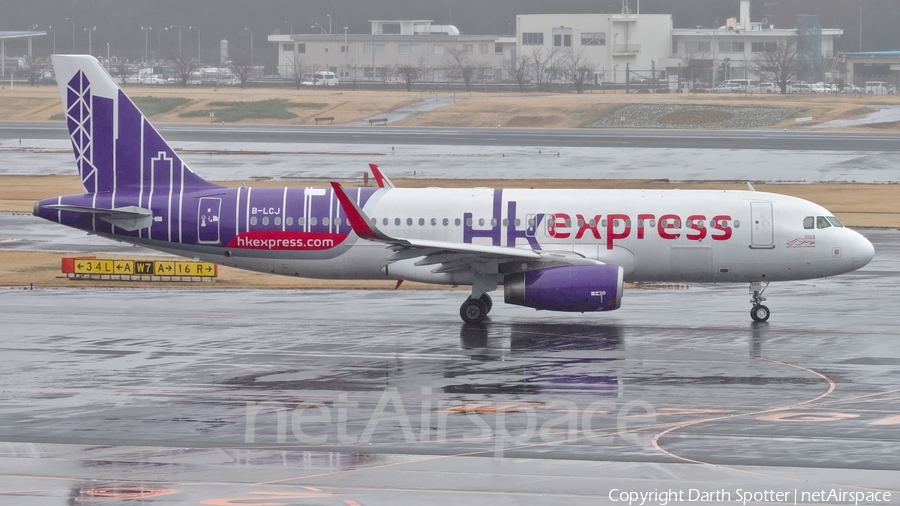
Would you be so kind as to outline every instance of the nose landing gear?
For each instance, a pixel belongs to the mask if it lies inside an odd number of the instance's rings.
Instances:
[[[753,305],[750,314],[752,319],[757,322],[764,322],[768,320],[770,316],[770,309],[761,303],[767,299],[763,295],[763,293],[770,283],[766,282],[764,287],[762,282],[751,282],[749,288],[751,296],[750,300]]]

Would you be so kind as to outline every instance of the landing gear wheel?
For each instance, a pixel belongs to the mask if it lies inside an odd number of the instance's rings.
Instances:
[[[485,294],[482,294],[479,300],[485,305],[486,310],[486,314],[490,313],[491,310],[493,305],[492,298],[487,293],[483,293]]]
[[[460,311],[460,315],[463,321],[470,324],[477,324],[482,322],[485,318],[487,316],[488,310],[484,302],[479,299],[467,299],[461,306]]]
[[[768,320],[770,315],[770,312],[768,307],[764,305],[754,305],[751,311],[751,317],[754,321],[759,322],[764,322]]]

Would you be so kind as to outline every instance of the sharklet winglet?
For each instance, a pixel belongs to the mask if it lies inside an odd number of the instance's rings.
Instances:
[[[391,180],[386,176],[383,173],[379,168],[377,164],[371,163],[370,162],[369,166],[375,178],[377,183],[380,188],[395,188],[395,187]]]
[[[384,234],[374,225],[370,219],[346,193],[338,181],[330,183],[353,230],[360,238],[374,241],[385,242],[399,242],[399,241]]]

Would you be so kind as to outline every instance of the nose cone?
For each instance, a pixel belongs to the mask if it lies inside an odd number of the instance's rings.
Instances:
[[[856,233],[856,237],[854,242],[853,255],[853,268],[858,269],[868,264],[873,259],[875,251],[873,246],[870,241],[860,234]]]

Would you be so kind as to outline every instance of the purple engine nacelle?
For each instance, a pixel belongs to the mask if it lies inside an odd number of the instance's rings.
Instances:
[[[507,275],[504,281],[504,299],[506,303],[546,310],[576,312],[616,310],[620,307],[623,290],[624,271],[620,266],[605,264],[601,265],[584,265],[564,266]]]

